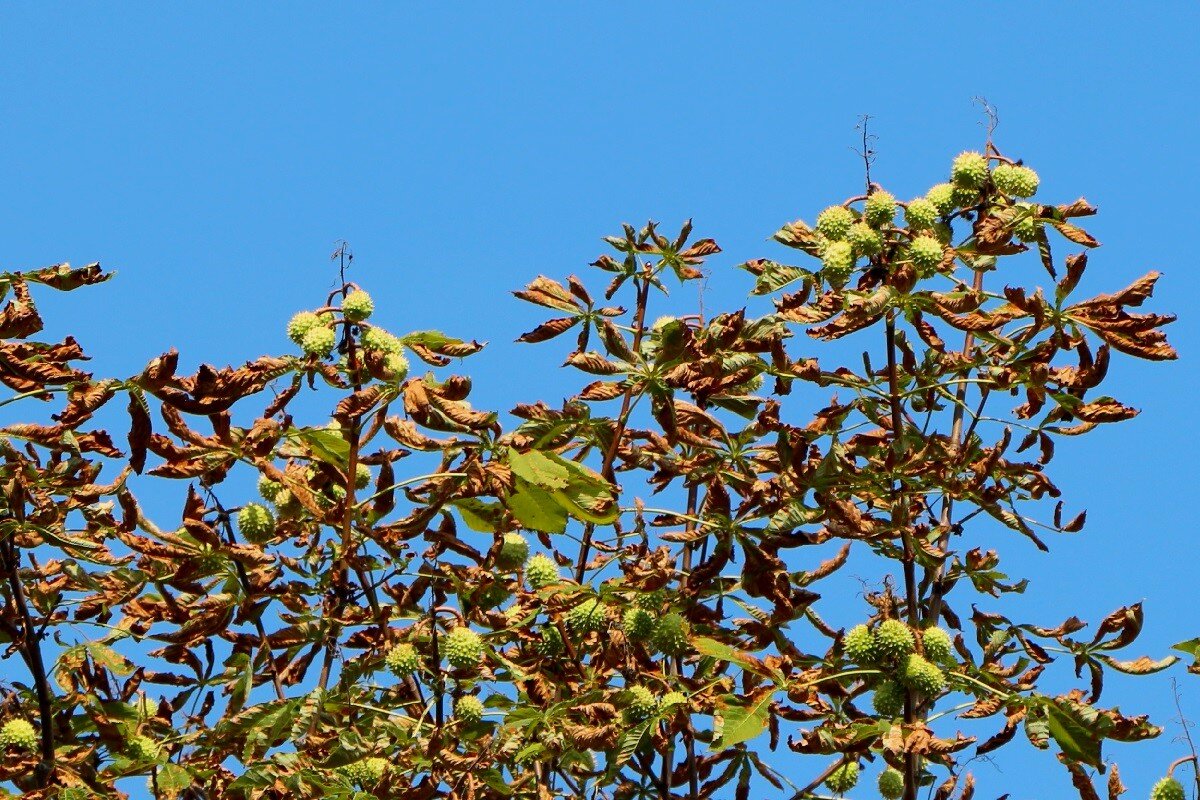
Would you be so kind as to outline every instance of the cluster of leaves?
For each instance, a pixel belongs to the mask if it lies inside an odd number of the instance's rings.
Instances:
[[[1088,767],[1104,771],[1103,740],[1145,740],[1160,729],[1100,704],[1105,671],[1150,674],[1176,659],[1118,658],[1143,625],[1140,605],[1118,608],[1087,635],[1079,618],[1040,624],[970,608],[972,599],[1021,591],[983,540],[1006,528],[1044,549],[1042,530],[1077,532],[1046,470],[1058,439],[1133,417],[1135,409],[1097,393],[1113,351],[1156,361],[1175,357],[1159,329],[1172,317],[1135,311],[1152,293],[1154,273],[1115,293],[1074,301],[1087,255],[1054,261],[1049,233],[1095,247],[1075,221],[1096,211],[1083,200],[1057,206],[1030,203],[1037,176],[992,150],[956,159],[950,182],[905,205],[879,188],[778,231],[775,240],[813,259],[795,267],[762,258],[741,264],[775,308],[757,319],[743,311],[648,320],[653,295],[698,278],[716,243],[626,226],[592,266],[611,276],[601,303],[581,279],[538,277],[516,296],[556,315],[519,338],[530,344],[576,334],[565,364],[586,375],[578,391],[556,408],[540,400],[512,408],[514,427],[470,405],[471,379],[441,371],[482,346],[428,330],[397,337],[371,323],[371,298],[351,283],[287,327],[301,354],[262,357],[243,366],[180,375],[174,350],[129,380],[97,379],[76,366],[85,356],[75,340],[42,344],[30,284],[71,289],[108,278],[97,266],[5,274],[8,302],[0,316],[0,380],[22,398],[66,401],[48,424],[16,423],[0,429],[0,553],[5,581],[0,636],[31,677],[0,687],[0,718],[30,726],[2,740],[0,775],[35,797],[113,797],[122,778],[145,776],[155,797],[640,798],[747,796],[755,779],[791,796],[852,792],[862,763],[880,764],[883,796],[913,798],[919,786],[936,784],[938,798],[971,798],[974,779],[957,764],[961,752],[990,753],[1021,733],[1039,749],[1054,745],[1084,799],[1096,797]],[[883,572],[853,638],[820,617],[820,592],[855,552],[877,557]],[[171,479],[186,483],[179,526],[167,529],[143,513],[138,487]],[[866,345],[862,369],[824,367],[792,342],[798,329],[815,343],[855,336]],[[1055,282],[1053,296],[1006,284],[1005,259],[1034,248]],[[766,754],[783,744],[824,764],[808,786],[790,786]],[[1038,689],[1043,673],[1063,656],[1087,684],[1054,695]],[[324,419],[295,419],[292,404],[306,390],[336,395]],[[127,450],[90,421],[126,400]],[[813,415],[787,404],[799,383],[831,399]],[[958,729],[958,720],[995,720],[995,733],[981,742]],[[410,378],[406,352],[431,368]],[[1111,767],[1109,797],[1123,790]]]

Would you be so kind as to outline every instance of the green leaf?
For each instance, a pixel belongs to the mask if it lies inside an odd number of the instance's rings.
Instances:
[[[313,455],[322,461],[343,469],[348,465],[350,446],[340,432],[325,428],[313,428],[303,429],[291,428],[284,435],[290,439],[297,439],[306,444]]]
[[[477,498],[465,498],[451,502],[459,511],[464,522],[470,529],[484,533],[492,533],[500,528],[503,508],[499,503],[487,503]]]
[[[1051,736],[1069,759],[1099,768],[1101,764],[1101,740],[1093,737],[1090,730],[1057,702],[1051,702],[1046,706],[1049,730]]]
[[[719,734],[711,749],[717,751],[754,739],[765,731],[769,722],[769,709],[775,692],[773,688],[759,689],[757,695],[747,698],[743,698],[733,695],[725,695],[717,699],[717,710],[722,719]]]
[[[508,464],[514,473],[528,482],[546,490],[563,489],[568,487],[569,469],[540,451],[532,450],[523,453],[509,449],[507,456]]]
[[[168,762],[158,766],[154,779],[160,796],[171,798],[176,796],[193,784],[193,778],[190,772],[182,766]]]
[[[561,533],[566,529],[567,513],[563,508],[549,493],[517,476],[514,490],[507,499],[507,507],[522,526],[532,530],[550,533]]]
[[[115,675],[124,676],[132,674],[134,667],[125,657],[119,654],[111,648],[99,642],[87,642],[83,646],[88,654],[96,664],[109,670]]]
[[[746,652],[739,650],[708,637],[697,636],[692,638],[692,643],[696,650],[702,654],[741,666],[746,671],[766,677],[776,677],[773,673],[758,659]]]
[[[619,510],[612,493],[612,487],[600,474],[583,465],[554,454],[550,454],[551,458],[568,471],[568,485],[564,488],[551,491],[552,497],[566,511],[573,516],[584,521],[599,525],[608,525],[615,521],[619,515]]]

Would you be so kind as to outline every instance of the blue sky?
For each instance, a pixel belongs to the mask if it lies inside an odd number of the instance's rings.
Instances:
[[[0,17],[0,268],[97,261],[120,272],[114,283],[42,303],[56,331],[71,330],[94,355],[97,373],[129,374],[173,344],[185,361],[237,362],[286,347],[282,326],[293,311],[319,304],[335,277],[327,256],[342,237],[357,253],[352,276],[374,294],[381,319],[398,331],[438,327],[491,345],[470,364],[481,406],[503,408],[532,398],[559,351],[522,351],[511,339],[541,320],[507,293],[537,274],[582,273],[620,223],[659,219],[667,229],[692,216],[698,233],[720,241],[704,301],[709,310],[742,306],[749,283],[732,265],[758,256],[788,257],[765,239],[780,225],[857,192],[862,168],[851,151],[857,116],[870,113],[877,142],[876,178],[901,198],[943,179],[951,156],[983,142],[975,95],[999,108],[998,145],[1040,171],[1047,202],[1086,197],[1102,209],[1088,227],[1106,246],[1093,255],[1084,290],[1111,291],[1153,267],[1165,273],[1152,308],[1181,314],[1169,333],[1183,358],[1170,365],[1117,362],[1110,392],[1145,411],[1137,420],[1061,445],[1053,467],[1070,505],[1090,509],[1084,535],[1054,540],[1049,558],[1006,540],[1007,569],[1034,577],[1033,589],[1015,605],[1049,623],[1074,612],[1094,621],[1117,605],[1145,599],[1148,618],[1142,648],[1157,656],[1175,641],[1200,635],[1195,605],[1194,522],[1186,504],[1198,473],[1187,450],[1195,387],[1199,288],[1193,253],[1197,118],[1195,31],[1200,7],[1178,1],[1147,6],[929,3],[899,6],[705,3],[497,4],[121,4],[5,4]],[[1149,710],[1168,731],[1151,746],[1108,748],[1137,796],[1180,754],[1168,677],[1112,682],[1124,710]],[[1052,756],[1015,749],[977,771],[987,797],[1009,790],[1014,798],[1064,796],[1072,790]],[[1185,711],[1200,720],[1200,680],[1179,670]],[[557,372],[542,393],[555,401],[573,386]]]

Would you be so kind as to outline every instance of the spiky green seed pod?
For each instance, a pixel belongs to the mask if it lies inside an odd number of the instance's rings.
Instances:
[[[828,239],[836,241],[843,238],[855,220],[855,216],[852,211],[842,206],[831,206],[820,213],[817,218],[816,230]]]
[[[474,668],[479,666],[483,660],[484,650],[484,644],[480,636],[465,626],[454,627],[448,634],[444,642],[443,652],[450,665],[456,668]]]
[[[608,626],[608,610],[606,605],[596,597],[582,601],[568,612],[566,619],[567,625],[574,631],[579,634],[602,631]]]
[[[301,342],[301,347],[306,356],[326,357],[331,353],[336,343],[336,334],[332,329],[322,326],[311,328],[304,336]]]
[[[939,214],[943,215],[947,215],[953,212],[956,207],[955,202],[955,187],[949,183],[942,183],[934,186],[929,189],[926,195],[926,199],[934,206]]]
[[[931,232],[934,237],[945,246],[950,244],[952,236],[952,230],[949,225],[939,222],[934,225]]]
[[[859,773],[859,768],[856,762],[851,761],[844,764],[832,772],[825,780],[825,786],[837,794],[842,794],[850,790],[857,784]]]
[[[877,658],[875,636],[865,625],[861,624],[855,626],[848,631],[843,639],[843,649],[848,659],[858,665],[869,665],[875,662]]]
[[[922,634],[922,639],[925,656],[933,662],[949,662],[953,657],[953,647],[951,638],[945,630],[936,626],[925,628]]]
[[[680,706],[684,706],[688,705],[688,697],[681,692],[677,691],[670,691],[664,695],[659,702],[660,709],[669,710]]]
[[[628,688],[629,698],[628,710],[630,718],[634,721],[643,721],[657,710],[658,703],[652,692],[648,688],[639,685]]]
[[[945,676],[938,667],[920,656],[912,654],[904,658],[901,669],[901,676],[904,683],[913,689],[927,696],[932,697],[940,693],[945,687]]]
[[[1028,167],[1005,164],[1000,164],[994,170],[992,174],[994,184],[999,191],[1008,196],[1026,198],[1033,196],[1037,191],[1039,184],[1039,178],[1036,172]]]
[[[924,198],[916,198],[907,204],[904,214],[905,220],[912,230],[927,230],[932,228],[939,218],[939,209],[931,200]]]
[[[342,310],[346,318],[353,322],[365,320],[370,317],[374,309],[373,300],[367,292],[360,290],[354,290],[347,294],[342,303]]]
[[[356,784],[361,788],[372,787],[379,783],[390,768],[390,762],[386,759],[379,757],[372,757],[339,767],[337,771],[352,783]]]
[[[356,489],[362,489],[368,486],[373,477],[369,467],[361,463],[356,464],[354,484]]]
[[[986,649],[993,652],[1001,649],[1008,641],[1010,637],[1009,631],[1001,629],[993,632],[989,637]]]
[[[382,328],[373,326],[364,330],[361,336],[360,343],[366,350],[375,350],[387,354],[403,354],[403,344],[399,339]]]
[[[955,187],[953,194],[953,202],[956,208],[969,208],[976,205],[979,199],[980,194],[980,190],[966,187]]]
[[[499,583],[493,583],[482,589],[476,592],[474,596],[474,601],[480,608],[487,609],[496,608],[500,606],[511,597],[511,592],[503,585]]]
[[[1151,800],[1185,800],[1185,791],[1181,783],[1173,777],[1168,776],[1161,779],[1153,786],[1150,795]]]
[[[482,720],[484,712],[484,707],[479,698],[473,695],[464,695],[457,700],[454,707],[454,716],[458,719],[468,724],[475,724]]]
[[[159,743],[144,735],[134,735],[126,742],[125,751],[130,758],[136,761],[150,761],[157,760],[161,749]]]
[[[324,321],[320,315],[310,311],[302,311],[292,317],[287,326],[287,335],[296,345],[301,345],[305,336],[311,330],[324,325]]]
[[[863,223],[856,223],[847,231],[846,241],[850,243],[855,253],[860,256],[872,256],[882,251],[883,237],[878,231]]]
[[[681,655],[689,650],[690,642],[690,625],[679,613],[669,613],[657,621],[652,636],[652,642],[656,649],[667,655]]]
[[[237,520],[239,529],[250,542],[260,542],[266,540],[274,533],[275,525],[275,519],[271,512],[263,505],[256,503],[249,503],[238,512]]]
[[[538,590],[559,580],[559,568],[556,563],[551,557],[542,554],[538,554],[530,558],[525,567],[525,577],[531,589]]]
[[[966,151],[957,156],[952,163],[951,176],[952,181],[955,185],[966,188],[978,189],[985,183],[989,175],[988,162],[987,158],[978,152]]]
[[[902,774],[897,769],[889,768],[880,774],[878,781],[878,789],[881,796],[885,800],[898,800],[903,796],[904,790],[904,779]]]
[[[317,500],[324,507],[333,507],[343,501],[346,495],[346,491],[343,486],[335,484],[331,484],[324,487],[322,494],[318,495]]]
[[[1013,232],[1021,242],[1029,243],[1037,240],[1039,226],[1035,218],[1032,215],[1020,217],[1013,226]]]
[[[15,718],[7,721],[0,729],[0,750],[7,748],[13,748],[33,752],[38,747],[38,732],[30,722],[21,718]]]
[[[905,694],[904,688],[894,681],[886,680],[879,683],[875,688],[872,701],[873,708],[881,717],[894,718],[899,716],[903,713]]]
[[[864,202],[864,218],[869,225],[877,228],[886,225],[892,224],[895,216],[897,205],[894,196],[885,191],[877,191],[870,194]]]
[[[640,592],[634,595],[633,600],[634,606],[650,612],[660,612],[667,599],[667,590],[660,588],[652,591],[644,592]]]
[[[856,260],[853,248],[849,242],[842,241],[828,242],[822,253],[822,263],[824,269],[836,275],[849,275],[854,268]]]
[[[269,502],[273,502],[283,488],[282,484],[269,478],[265,474],[258,478],[257,488],[261,497]]]
[[[410,366],[406,357],[401,353],[390,353],[385,356],[383,373],[385,380],[397,383],[401,382],[407,377]]]
[[[518,533],[511,532],[504,534],[500,550],[496,558],[496,566],[502,570],[514,570],[524,565],[529,556],[529,542]]]
[[[540,639],[535,645],[535,649],[540,655],[550,657],[561,655],[565,649],[565,644],[561,634],[557,628],[551,625],[543,626]]]
[[[908,249],[908,256],[922,277],[930,277],[942,262],[944,251],[943,245],[935,237],[923,234],[913,239]]]
[[[628,640],[635,642],[648,641],[653,634],[655,626],[654,617],[650,612],[642,608],[628,608],[623,616],[623,630]]]
[[[421,664],[420,657],[413,645],[409,643],[399,643],[390,648],[385,656],[384,662],[387,668],[397,676],[402,678],[416,673],[420,668]]]
[[[889,619],[880,624],[876,632],[875,639],[876,651],[880,659],[895,660],[914,652],[915,641],[911,630],[900,620]]]

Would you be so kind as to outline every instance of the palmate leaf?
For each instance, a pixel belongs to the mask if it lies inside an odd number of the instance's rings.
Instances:
[[[508,496],[506,503],[509,510],[522,526],[531,530],[553,533],[561,533],[566,529],[567,513],[550,493],[538,486],[518,477],[515,481],[514,491]]]

